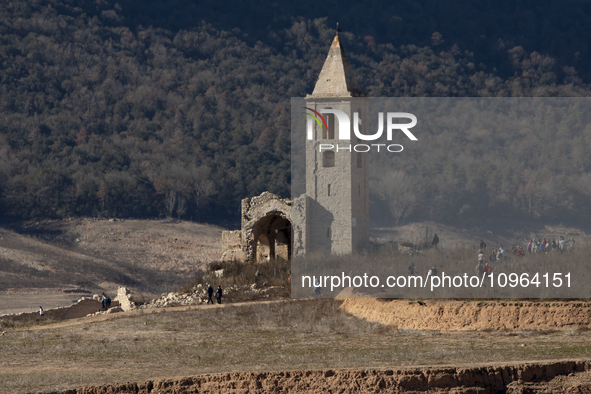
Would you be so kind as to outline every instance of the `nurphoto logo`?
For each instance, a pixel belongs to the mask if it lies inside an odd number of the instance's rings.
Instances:
[[[307,107],[303,107],[313,113],[305,112],[308,117],[307,122],[307,140],[314,140],[314,120],[322,131],[323,125],[326,131],[330,130],[328,124],[322,114],[332,114],[338,121],[338,140],[351,141],[351,122],[349,117],[345,112],[335,109],[321,109],[320,112]],[[403,132],[410,140],[414,141],[418,140],[413,133],[409,130],[418,124],[416,116],[410,113],[402,112],[386,112],[386,140],[392,142],[394,131],[399,130]],[[386,144],[382,143],[349,145],[343,146],[338,144],[322,143],[319,146],[319,151],[327,150],[342,151],[368,152],[374,148],[379,152],[381,147],[385,147],[388,152],[396,153],[403,151],[403,146],[399,144]],[[376,133],[369,135],[361,133],[359,129],[359,116],[358,112],[353,112],[353,131],[358,140],[365,141],[376,141],[381,138],[384,132],[384,112],[378,112],[378,129]],[[408,119],[411,123],[394,123],[401,119]]]

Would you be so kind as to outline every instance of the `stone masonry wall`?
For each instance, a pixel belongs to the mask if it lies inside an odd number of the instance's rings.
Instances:
[[[231,231],[224,231],[222,234],[222,261],[228,261],[235,260],[249,262],[256,262],[257,237],[261,236],[263,228],[268,234],[271,227],[276,223],[291,223],[291,200],[282,198],[270,192],[264,192],[259,196],[243,199],[241,205],[241,230]],[[277,241],[281,241],[276,250],[276,254],[284,259],[289,257],[285,234],[279,234],[272,229],[270,232],[271,239],[268,241],[275,242],[274,234],[277,234]],[[278,227],[277,231],[283,230]]]
[[[244,254],[242,251],[242,230],[235,230],[233,231],[222,231],[222,261],[230,261],[234,260],[239,261],[244,261]]]

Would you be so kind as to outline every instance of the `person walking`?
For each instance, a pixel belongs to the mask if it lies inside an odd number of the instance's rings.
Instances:
[[[479,264],[481,261],[483,264],[485,259],[484,254],[482,250],[479,250],[478,253],[478,260]]]
[[[478,277],[478,278],[482,278],[485,271],[484,265],[482,261],[479,261],[477,265],[475,270]]]
[[[432,277],[437,276],[437,272],[438,273],[436,265],[432,265],[434,266],[428,271],[427,278],[427,282],[429,279],[429,277],[434,276]]]
[[[39,308],[39,312],[40,316],[44,316],[44,311],[41,305]]]
[[[214,304],[212,297],[214,292],[213,288],[210,283],[207,290],[208,296],[207,306],[209,303]]]
[[[558,247],[561,253],[565,248],[565,241],[563,236],[560,236],[559,239],[558,243]]]
[[[571,239],[568,246],[568,251],[571,252],[572,252],[574,248],[575,242],[574,238],[571,238]]]
[[[494,249],[493,248],[489,257],[489,260],[492,261],[496,261],[497,258],[496,253]]]
[[[216,293],[216,297],[218,304],[222,304],[222,297],[223,291],[221,287],[222,286],[218,286]]]
[[[491,274],[493,270],[493,269],[488,263],[488,261],[484,267],[484,272],[485,272],[487,277],[489,277]]]
[[[502,257],[498,260],[502,260],[506,259],[507,253],[506,255],[506,250],[504,249],[502,245],[501,244],[499,248],[499,252],[501,256]]]
[[[532,253],[533,240],[532,241],[531,239],[527,245],[527,249],[528,253]]]
[[[317,298],[321,297],[321,284],[319,280],[317,279],[316,278],[314,285],[314,290],[313,288],[314,293],[314,297]]]

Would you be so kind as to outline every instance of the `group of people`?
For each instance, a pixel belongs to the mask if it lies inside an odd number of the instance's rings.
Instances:
[[[528,243],[526,249],[528,254],[539,253],[547,254],[555,252],[572,251],[574,247],[575,241],[573,237],[569,241],[565,241],[564,237],[560,236],[558,242],[554,238],[549,242],[545,237],[542,241],[538,241],[531,239]],[[501,244],[498,249],[492,249],[488,259],[491,261],[502,261],[506,259],[508,255],[507,251]],[[510,255],[522,257],[526,256],[524,250],[518,245],[512,245],[510,251]],[[479,261],[484,260],[484,254],[483,250],[486,250],[487,246],[485,242],[482,239],[480,243],[480,248],[478,252]]]
[[[490,254],[487,258],[491,261],[504,261],[507,257],[507,251],[501,244],[498,249],[492,249]],[[486,244],[481,241],[480,248],[478,251],[478,261],[484,263],[485,258],[484,251],[486,248]],[[514,254],[519,256],[523,256],[523,253],[518,245],[512,252]]]
[[[531,239],[527,245],[527,253],[532,254],[541,253],[545,254],[552,253],[556,251],[560,252],[573,250],[575,242],[573,237],[569,241],[565,241],[564,237],[560,236],[558,242],[554,238],[549,242],[545,237],[542,241],[538,241]],[[476,267],[476,272],[479,277],[483,276],[486,272],[487,276],[491,274],[493,270],[488,261],[486,261],[484,252],[487,247],[486,243],[481,239],[478,252],[478,264]],[[507,251],[501,244],[498,249],[492,249],[488,258],[491,262],[500,261],[504,261],[509,256]],[[519,245],[512,245],[510,251],[510,255],[521,257],[525,257],[525,253]]]
[[[208,292],[208,299],[207,304],[214,304],[212,297],[214,296],[214,290],[212,286],[208,284],[207,294]],[[217,301],[218,304],[222,304],[222,299],[223,291],[221,287],[222,286],[218,286],[217,290],[215,293],[215,297]]]
[[[565,251],[572,251],[574,247],[575,243],[574,237],[567,241],[561,235],[557,242],[553,237],[552,241],[547,241],[545,237],[542,241],[530,240],[527,246],[528,253],[549,253],[553,252],[557,250],[561,252]]]
[[[485,257],[482,249],[479,249],[478,254],[478,263],[476,267],[476,273],[479,278],[483,276],[486,273],[487,276],[491,274],[494,269],[489,265],[488,261],[485,261]],[[503,260],[506,256],[506,251],[500,245],[500,250],[502,250],[501,255],[500,255]],[[496,255],[492,252],[489,258],[492,261],[496,261]],[[494,255],[495,260],[492,259]]]

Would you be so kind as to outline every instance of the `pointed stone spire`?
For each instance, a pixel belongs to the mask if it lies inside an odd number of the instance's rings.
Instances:
[[[328,55],[321,71],[312,95],[312,97],[346,97],[359,96],[363,95],[355,79],[354,74],[338,35],[338,23],[337,25],[337,33],[331,45]]]

